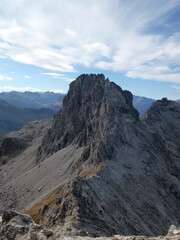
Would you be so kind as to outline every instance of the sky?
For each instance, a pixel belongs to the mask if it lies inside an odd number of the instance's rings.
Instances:
[[[136,95],[159,99],[166,97],[173,100],[180,99],[180,0],[174,0],[85,0],[0,0],[0,92],[5,91],[51,91],[65,93],[68,91],[70,82],[77,78],[80,74],[87,73],[103,73],[105,77]]]

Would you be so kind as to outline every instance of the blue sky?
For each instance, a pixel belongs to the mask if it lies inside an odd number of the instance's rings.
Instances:
[[[82,73],[104,73],[110,80],[115,82],[124,89],[130,90],[133,94],[158,99],[166,96],[170,99],[180,99],[180,1],[178,0],[108,0],[75,0],[15,0],[0,0],[0,91],[9,91],[13,90],[22,91],[47,91],[47,90],[65,93],[68,91],[69,83]]]

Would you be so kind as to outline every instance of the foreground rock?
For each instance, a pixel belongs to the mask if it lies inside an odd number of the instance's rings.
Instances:
[[[40,225],[34,223],[29,215],[16,212],[13,211],[7,212],[8,211],[4,212],[3,218],[7,217],[7,215],[11,216],[11,219],[9,220],[0,227],[0,239],[3,240],[47,240],[47,239],[51,240],[62,239],[66,240],[74,239],[74,237],[64,235],[61,231],[61,228],[47,229]],[[115,237],[108,238],[106,237],[96,238],[96,240],[100,239],[104,240],[108,239],[113,240],[156,240],[179,240],[180,238],[180,228],[173,226],[172,225],[168,232],[168,235],[163,237],[164,236],[158,237],[150,238],[142,236],[132,236],[126,237],[118,235],[113,236]],[[90,240],[94,238],[86,237],[76,237],[77,240],[79,239],[84,240]]]
[[[17,236],[25,235],[29,230],[30,224],[33,223],[32,218],[28,215],[23,214],[13,211],[4,211],[2,218],[2,225],[0,231],[0,238],[2,239],[6,239],[11,240],[16,239]]]
[[[53,232],[49,230],[43,228],[41,225],[35,224],[30,215],[24,214],[18,212],[12,211],[5,211],[3,214],[2,218],[3,220],[3,224],[0,229],[0,239],[5,240],[5,239],[10,240],[19,239],[38,240],[54,239],[53,236]]]
[[[179,163],[180,155],[180,104],[163,99],[154,103],[142,120],[139,119],[138,112],[132,107],[132,93],[124,91],[118,86],[107,79],[102,75],[82,75],[70,84],[70,89],[64,100],[62,110],[55,115],[52,127],[45,134],[42,141],[36,144],[32,141],[31,151],[36,148],[37,152],[32,154],[27,148],[2,167],[2,187],[1,194],[3,195],[1,204],[5,206],[14,195],[18,200],[15,209],[24,210],[31,215],[35,222],[51,229],[57,229],[69,235],[87,235],[93,237],[99,236],[130,235],[137,235],[154,236],[165,235],[172,224],[178,226],[180,222],[180,167]]]

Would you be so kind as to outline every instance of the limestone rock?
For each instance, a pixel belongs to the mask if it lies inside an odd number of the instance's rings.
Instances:
[[[2,216],[2,224],[8,222],[11,218],[10,212],[9,212],[5,210],[4,209]]]
[[[42,156],[48,156],[72,143],[81,146],[86,146],[92,142],[101,139],[103,136],[111,134],[115,128],[122,131],[121,135],[123,135],[123,125],[120,130],[116,127],[122,121],[118,118],[124,117],[126,121],[135,122],[139,119],[137,111],[132,107],[132,94],[127,91],[123,91],[120,87],[113,83],[110,83],[108,79],[105,79],[103,74],[94,75],[96,74],[87,75],[89,74],[83,74],[70,84],[70,88],[63,101],[63,108],[56,114],[52,128],[45,137],[41,146],[38,151],[38,156],[37,160],[41,159]]]
[[[0,237],[3,239],[13,240],[17,238],[15,237],[19,235],[23,235],[27,233],[28,233],[30,224],[33,223],[31,216],[17,212],[13,211],[9,212],[5,211],[3,217],[5,220],[5,215],[8,216],[9,222],[8,220],[7,224],[1,226],[0,233]],[[6,219],[7,221],[7,218]]]
[[[175,236],[180,236],[180,228],[176,227],[177,226],[172,225],[169,230],[168,232],[168,236],[172,236],[170,237]]]

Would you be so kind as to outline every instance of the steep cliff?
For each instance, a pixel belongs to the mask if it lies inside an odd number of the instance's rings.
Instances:
[[[123,91],[120,87],[106,79],[102,73],[97,75],[93,74],[89,75],[83,74],[70,84],[70,88],[63,101],[63,109],[55,115],[53,127],[52,128],[44,139],[41,147],[39,150],[39,160],[42,155],[48,156],[57,151],[71,144],[77,144],[79,147],[88,145],[116,131],[123,131],[119,134],[124,137],[124,129],[121,123],[125,124],[125,122],[136,122],[138,119],[138,113],[132,106],[132,94],[127,91]]]

